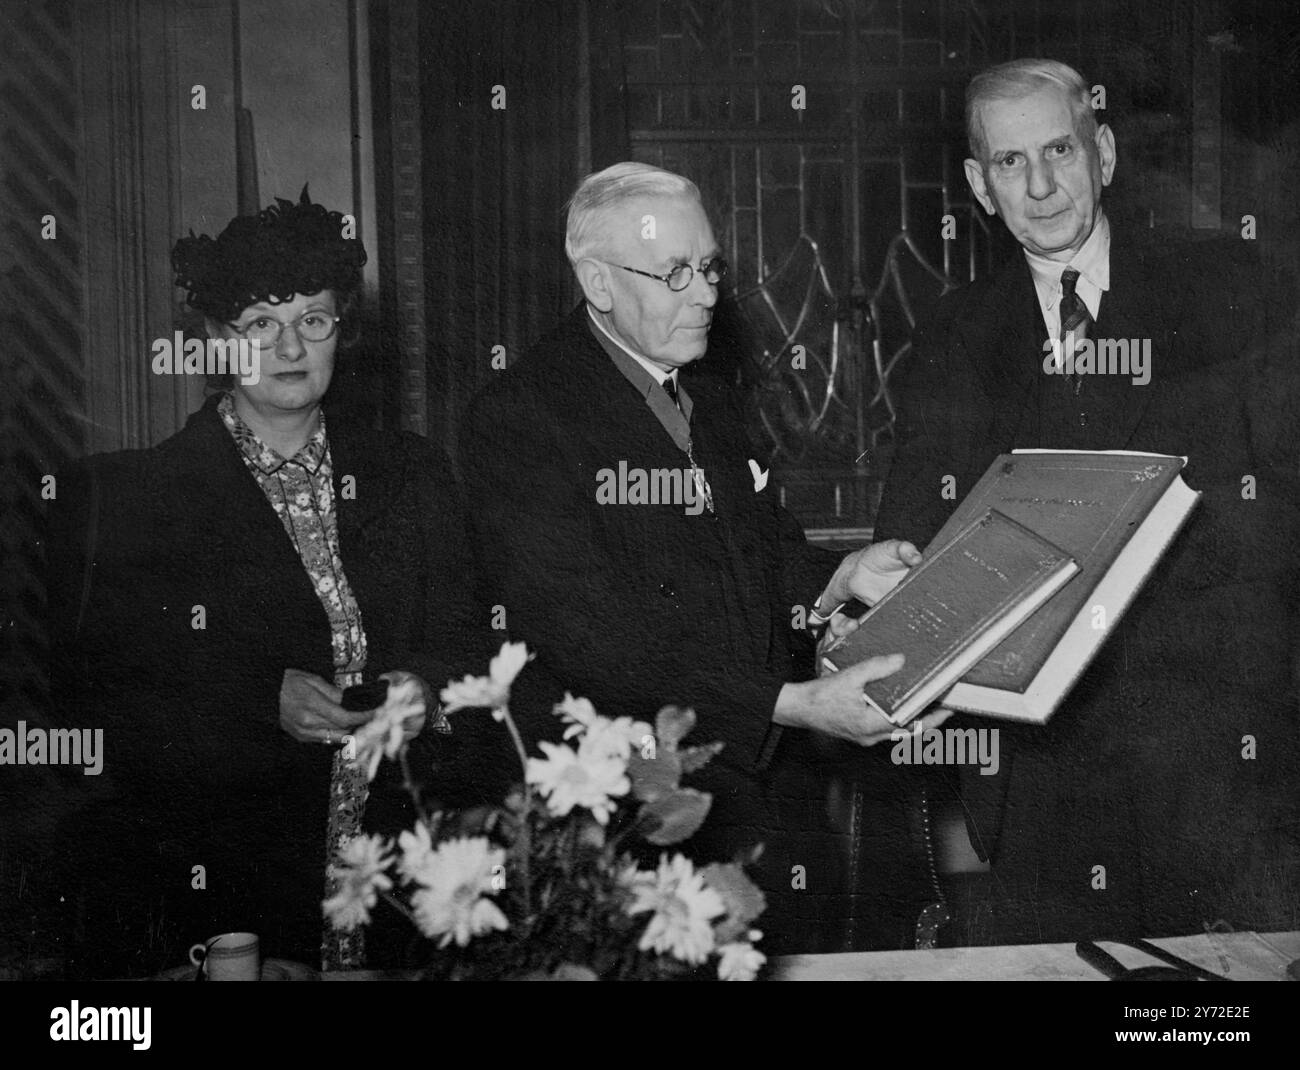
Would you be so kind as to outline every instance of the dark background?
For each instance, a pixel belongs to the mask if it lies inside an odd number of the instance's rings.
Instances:
[[[1103,89],[1120,156],[1109,209],[1167,234],[1234,235],[1254,216],[1261,255],[1292,265],[1300,254],[1296,169],[1300,151],[1300,10],[1266,0],[1068,0],[524,0],[449,4],[408,0],[2,0],[0,20],[0,726],[44,722],[40,478],[86,452],[149,446],[175,432],[201,400],[203,383],[151,376],[148,343],[188,323],[171,283],[169,247],[187,231],[215,233],[233,216],[310,187],[313,199],[354,215],[368,251],[365,341],[333,392],[383,426],[413,428],[450,447],[469,398],[490,378],[495,345],[513,361],[577,300],[563,249],[563,204],[581,175],[628,157],[686,173],[700,185],[734,273],[715,333],[733,340],[730,368],[749,396],[753,427],[790,505],[821,540],[857,542],[868,534],[891,439],[890,368],[905,359],[913,315],[944,288],[981,272],[1006,249],[1002,229],[973,211],[963,176],[962,92],[973,71],[1010,57],[1040,55],[1066,60]],[[0,767],[0,975],[57,971],[58,949],[46,932],[60,892],[50,879],[68,786],[50,770]],[[791,367],[792,345],[805,346],[807,369]],[[56,240],[40,238],[45,214],[56,217]],[[505,109],[491,108],[494,86],[506,88]],[[956,237],[942,239],[943,216],[952,215]]]

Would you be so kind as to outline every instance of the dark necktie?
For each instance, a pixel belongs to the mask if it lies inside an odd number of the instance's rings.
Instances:
[[[704,501],[710,514],[714,514],[714,505],[712,493],[703,471],[697,462],[692,438],[687,438],[686,450],[691,466],[692,477],[700,494]],[[662,382],[662,386],[677,408],[681,411],[681,407],[676,386],[672,378],[667,378]]]
[[[1067,268],[1062,274],[1061,279],[1062,295],[1060,305],[1060,319],[1061,323],[1060,338],[1064,342],[1068,334],[1073,334],[1077,343],[1089,337],[1094,322],[1083,299],[1076,291],[1076,285],[1081,273],[1075,268]]]
[[[1094,322],[1083,299],[1076,293],[1076,285],[1081,273],[1075,268],[1066,268],[1061,276],[1062,295],[1060,305],[1060,318],[1061,322],[1060,339],[1063,346],[1072,342],[1075,347],[1089,337]],[[1082,375],[1072,375],[1074,392],[1078,394],[1082,385]]]
[[[677,389],[674,382],[671,378],[666,378],[662,384],[663,388],[680,411],[681,406],[679,401]]]

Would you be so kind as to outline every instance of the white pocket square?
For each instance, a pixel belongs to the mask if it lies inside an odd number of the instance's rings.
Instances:
[[[761,469],[757,461],[753,459],[749,459],[748,464],[754,479],[754,489],[756,493],[761,491],[766,487],[769,477],[770,471]]]

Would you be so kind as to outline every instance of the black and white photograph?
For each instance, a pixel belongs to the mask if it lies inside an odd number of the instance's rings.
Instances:
[[[203,999],[172,996],[137,1015],[159,989],[120,981],[932,981],[924,1005],[1117,989],[990,989],[989,981],[1248,981],[1250,989],[1166,989],[1062,1017],[1108,1048],[1251,1046],[1256,983],[1300,978],[1300,7],[1262,0],[0,0],[0,978],[62,995],[31,1003],[34,1033],[56,1046],[146,1048],[167,1007],[203,1023]]]

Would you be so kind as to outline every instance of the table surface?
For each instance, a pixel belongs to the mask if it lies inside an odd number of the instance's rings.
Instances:
[[[1077,957],[1073,943],[939,949],[930,951],[895,951],[787,956],[775,959],[773,979],[798,981],[893,980],[1107,980],[1104,976]],[[1300,958],[1300,932],[1264,933],[1242,932],[1157,939],[1150,941],[1185,959],[1232,980],[1285,980],[1288,963]],[[1131,968],[1162,964],[1139,950],[1107,941],[1096,942],[1126,966]],[[324,981],[399,980],[411,976],[401,972],[359,970],[321,974]]]
[[[787,956],[774,960],[775,980],[1107,980],[1104,976],[1077,956],[1074,943],[1051,944]],[[1224,934],[1203,934],[1150,941],[1191,962],[1233,980],[1285,980],[1288,963],[1300,958],[1300,932],[1268,933],[1243,932]],[[1129,968],[1162,964],[1144,952],[1101,939],[1097,944]]]

